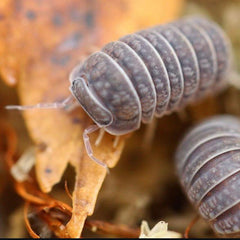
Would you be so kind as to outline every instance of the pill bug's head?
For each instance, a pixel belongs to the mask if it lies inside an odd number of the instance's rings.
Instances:
[[[70,90],[72,94],[77,100],[85,111],[91,118],[99,127],[106,127],[110,125],[112,123],[113,119],[111,112],[105,107],[103,105],[96,97],[90,86],[88,84],[85,74],[81,72],[81,64],[75,67],[72,71],[70,75]]]
[[[123,135],[139,128],[141,121],[141,106],[136,92],[124,70],[108,55],[102,51],[94,53],[88,57],[79,65],[74,68],[70,75],[70,90],[82,107],[86,112],[98,126],[105,129],[109,133],[113,135]]]

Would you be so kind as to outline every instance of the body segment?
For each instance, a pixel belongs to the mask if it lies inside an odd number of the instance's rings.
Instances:
[[[175,159],[179,177],[182,185],[188,197],[192,203],[198,210],[200,215],[209,222],[216,233],[223,236],[240,236],[240,147],[240,121],[236,118],[226,115],[214,117],[205,121],[194,128],[185,136],[178,148]]]

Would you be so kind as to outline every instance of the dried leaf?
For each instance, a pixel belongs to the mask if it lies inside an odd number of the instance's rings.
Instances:
[[[181,234],[176,232],[170,231],[168,229],[168,223],[167,223],[163,221],[158,222],[150,231],[150,229],[147,222],[146,221],[142,221],[141,227],[141,231],[139,239],[140,238],[181,238]]]
[[[0,73],[7,84],[12,85],[17,84],[19,96],[22,104],[27,105],[42,102],[52,102],[62,100],[70,94],[68,90],[68,76],[72,68],[94,47],[115,39],[123,35],[151,25],[172,19],[176,17],[184,0],[147,0],[118,0],[114,1],[98,0],[80,0],[62,1],[54,0],[50,1],[42,0],[25,1],[21,0],[3,0],[0,4],[0,32],[2,37],[0,47],[1,60],[0,65]],[[25,111],[24,115],[30,135],[37,145],[36,158],[36,171],[38,182],[42,191],[49,192],[55,184],[59,181],[69,161],[76,169],[76,182],[73,197],[73,213],[71,221],[66,225],[70,237],[79,237],[86,217],[92,214],[98,193],[106,174],[105,170],[89,159],[86,155],[82,140],[82,134],[84,129],[92,123],[89,118],[80,108],[70,113],[60,110],[39,110]],[[123,137],[116,148],[113,147],[114,136],[106,135],[99,147],[94,148],[95,155],[110,167],[114,167],[118,160],[122,151],[124,143]],[[91,140],[96,139],[97,134],[91,134]]]

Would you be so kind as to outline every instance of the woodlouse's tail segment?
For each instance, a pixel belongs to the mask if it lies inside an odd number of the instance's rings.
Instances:
[[[190,20],[195,24],[206,31],[209,37],[210,37],[213,44],[216,52],[218,69],[217,74],[216,80],[219,84],[219,87],[226,82],[227,76],[232,67],[232,49],[230,40],[222,29],[218,24],[200,17],[194,17]]]
[[[215,23],[201,17],[191,16],[166,24],[143,30],[134,34],[123,37],[119,40],[126,42],[140,57],[146,65],[154,83],[157,96],[155,115],[158,117],[172,112],[178,110],[188,104],[202,98],[207,95],[213,92],[217,92],[223,89],[227,82],[229,72],[231,69],[232,56],[231,51],[231,45],[229,40],[221,28]],[[143,52],[145,50],[140,50],[140,46],[146,46],[142,49],[148,49],[150,54],[146,57]],[[136,36],[143,38],[142,42],[136,40]],[[149,43],[144,45],[143,40]],[[154,68],[157,64],[158,68]],[[154,48],[154,51],[149,50]]]
[[[199,80],[199,89],[196,91],[195,98],[200,99],[212,92],[214,86],[214,92],[218,92],[228,85],[227,83],[229,76],[230,71],[232,71],[232,49],[231,44],[229,39],[222,29],[214,22],[201,17],[193,16],[191,17],[186,17],[179,21],[174,22],[170,23],[180,30],[187,38],[190,42],[196,54],[199,70],[200,75]]]
[[[199,80],[198,78],[199,83],[198,87],[197,92],[194,97],[198,98],[206,93],[211,86],[215,84],[218,69],[217,65],[216,56],[216,52],[210,38],[208,36],[204,30],[200,28],[190,20],[184,20],[177,21],[170,24],[178,28],[181,33],[184,34],[189,41],[196,55],[199,71]]]
[[[226,115],[214,117],[203,122],[195,127],[184,137],[177,150],[175,159],[178,173],[182,185],[190,200],[198,210],[201,216],[209,222],[216,233],[220,235],[231,236],[240,236],[240,147],[240,121],[236,118]]]

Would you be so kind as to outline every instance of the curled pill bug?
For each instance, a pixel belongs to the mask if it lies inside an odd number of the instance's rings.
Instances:
[[[186,105],[197,100],[208,94],[212,88],[221,90],[227,79],[226,76],[230,68],[231,60],[231,47],[223,31],[215,23],[200,17],[187,17],[177,21],[157,26],[124,36],[117,41],[108,43],[99,51],[92,54],[73,69],[70,75],[70,90],[73,95],[62,102],[39,104],[32,106],[7,106],[8,109],[24,110],[34,108],[71,108],[79,104],[96,124],[85,129],[83,136],[86,149],[90,158],[106,167],[104,163],[94,157],[88,135],[100,128],[113,135],[117,136],[132,132],[140,127],[141,122],[150,123],[154,116],[159,117],[179,110]]]
[[[186,134],[178,147],[175,158],[176,167],[181,184],[189,199],[204,219],[209,222],[215,233],[220,236],[231,237],[240,237],[240,148],[240,122],[238,118],[228,115],[220,115],[208,119],[196,126]]]

